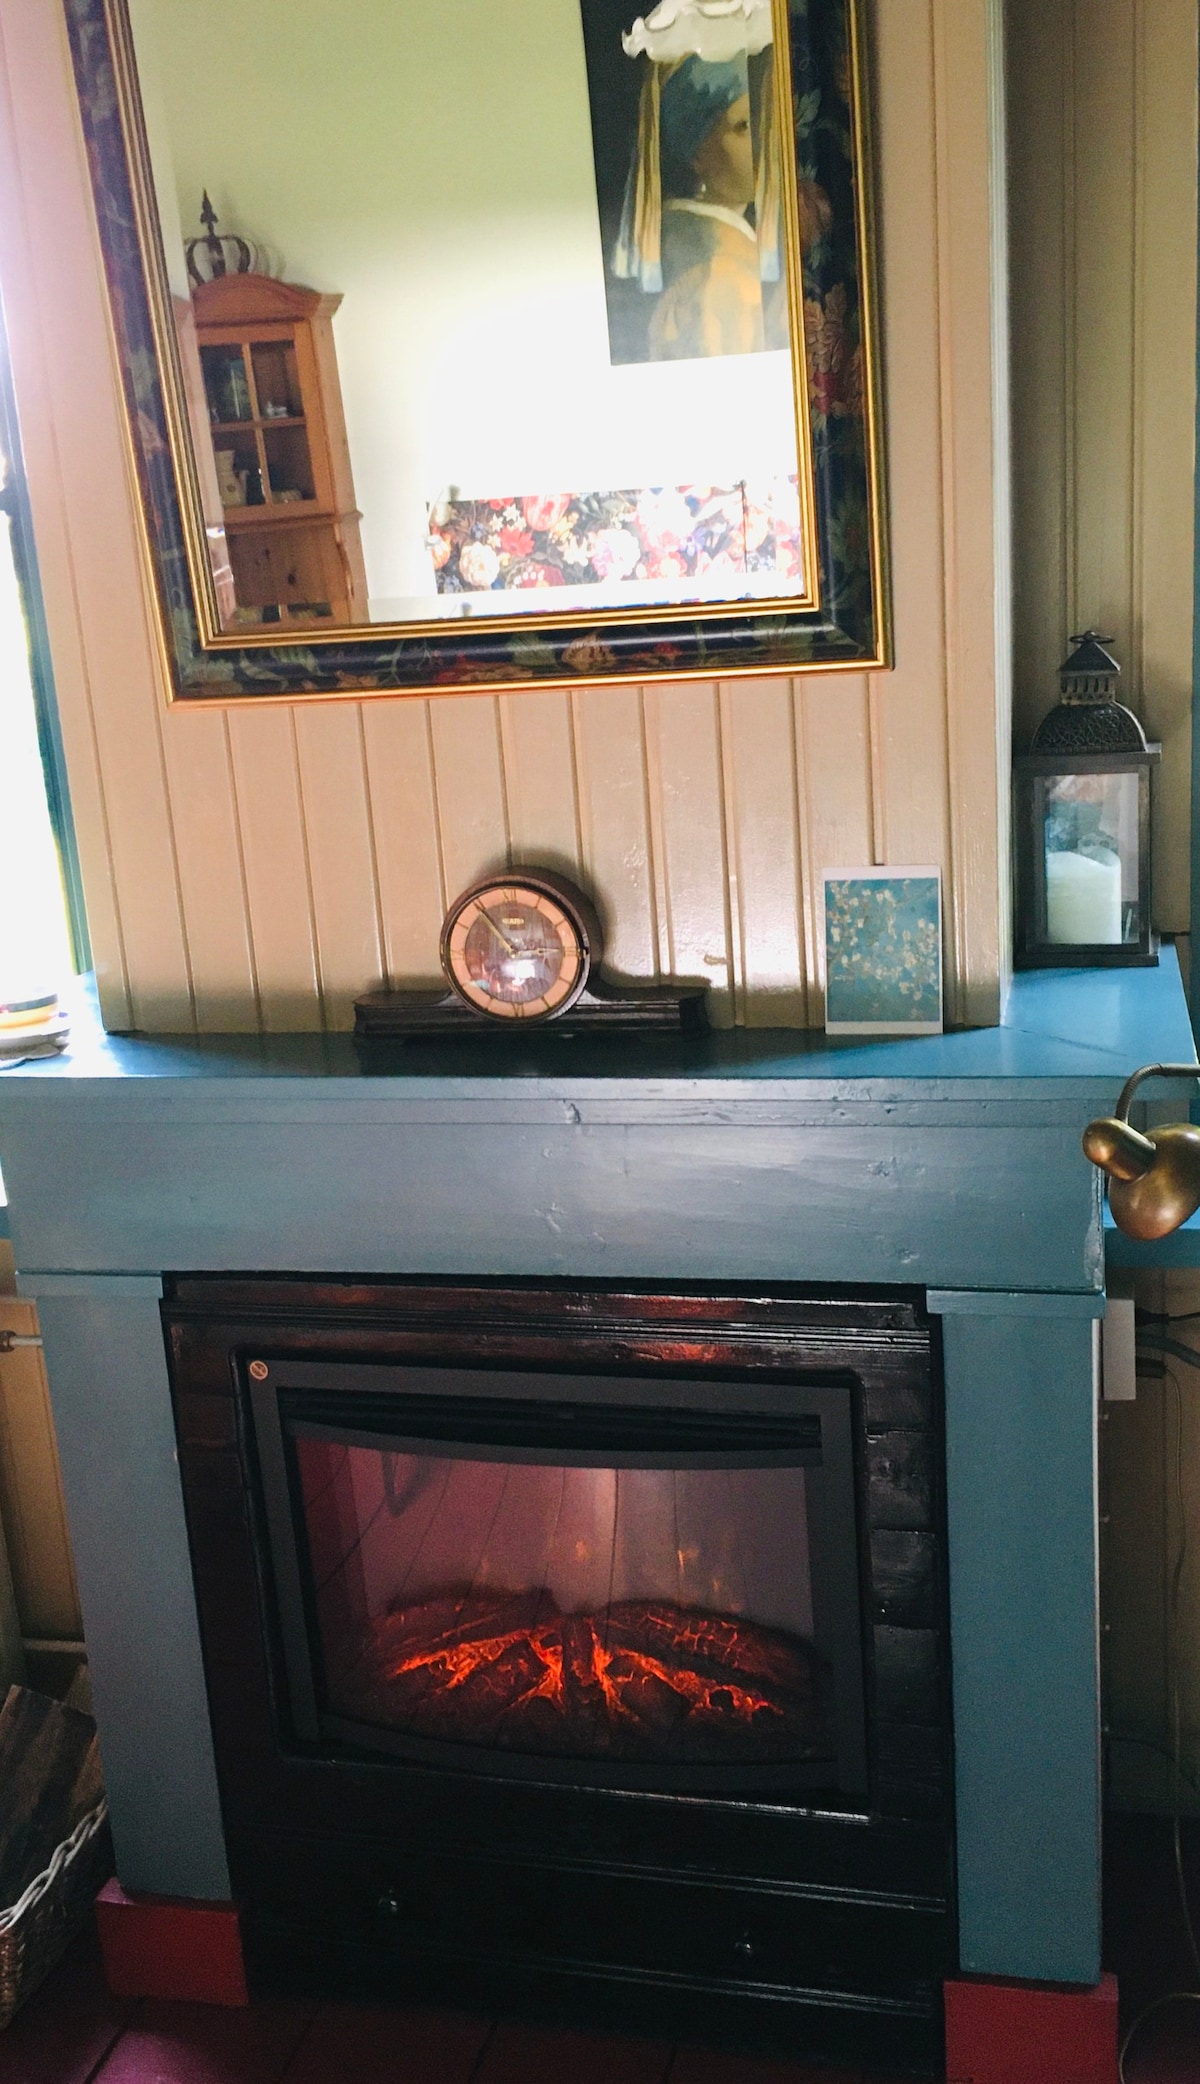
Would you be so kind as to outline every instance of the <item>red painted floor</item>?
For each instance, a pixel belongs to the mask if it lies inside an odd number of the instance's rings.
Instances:
[[[0,2084],[889,2084],[877,2076],[739,2058],[694,2048],[565,2033],[434,2012],[261,2000],[245,2011],[111,1999],[104,1987],[94,1944],[82,1942],[0,2038]],[[1200,2084],[1200,2004],[1172,2010],[1148,2025],[1129,2055],[1128,2084]]]
[[[0,2084],[888,2084],[888,2079],[719,2055],[704,2050],[491,2022],[438,2012],[261,1999],[246,2010],[113,2000],[104,1987],[94,1942],[82,1941],[0,2037]]]
[[[887,2079],[732,2057],[694,2048],[551,2031],[436,2012],[262,1999],[245,2011],[114,2000],[104,1987],[94,1942],[90,1937],[77,1946],[0,2039],[0,2084],[889,2084]],[[1111,1818],[1106,1844],[1107,1960],[1120,1979],[1125,2023],[1162,1991],[1194,1986],[1179,1910],[1168,1825],[1157,1819]],[[1148,2022],[1129,2053],[1127,2084],[1200,2084],[1200,2003],[1172,2007]],[[1200,1836],[1197,1831],[1185,1847],[1190,1900],[1200,1907]]]

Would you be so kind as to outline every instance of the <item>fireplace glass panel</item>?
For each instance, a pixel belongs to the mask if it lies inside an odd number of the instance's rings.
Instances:
[[[684,1456],[678,1466],[634,1465],[632,1456],[560,1458],[349,1435],[337,1427],[293,1421],[286,1428],[317,1712],[323,1724],[506,1752],[637,1765],[733,1767],[833,1759],[828,1670],[815,1644],[808,1474],[800,1459]]]

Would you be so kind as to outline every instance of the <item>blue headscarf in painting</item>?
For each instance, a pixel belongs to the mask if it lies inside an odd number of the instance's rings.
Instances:
[[[710,132],[734,103],[751,91],[747,53],[742,52],[727,60],[706,60],[694,52],[673,63],[649,63],[641,97],[637,140],[627,181],[622,216],[611,264],[616,277],[636,281],[646,293],[662,291],[661,238],[664,183],[669,194],[690,194],[695,184],[693,160]],[[758,152],[758,190],[755,216],[763,281],[780,278],[778,155],[773,149]],[[768,68],[758,126],[762,136],[770,140],[774,129],[772,75]]]
[[[707,137],[730,107],[749,92],[748,64],[744,54],[725,62],[712,62],[692,53],[667,75],[660,89],[660,128],[664,179],[673,189],[682,186],[686,194],[694,157]]]

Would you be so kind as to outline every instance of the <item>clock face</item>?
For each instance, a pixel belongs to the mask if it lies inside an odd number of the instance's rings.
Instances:
[[[477,1011],[498,1019],[534,1021],[548,1019],[567,1010],[583,991],[591,961],[587,929],[566,893],[514,878],[477,886],[457,900],[447,916],[442,935],[442,959],[448,980],[460,996]]]

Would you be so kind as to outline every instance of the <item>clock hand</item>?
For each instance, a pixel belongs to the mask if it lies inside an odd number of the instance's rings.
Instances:
[[[516,946],[503,932],[492,917],[485,910],[481,910],[481,916],[497,939],[509,955],[516,958],[521,952]]]

